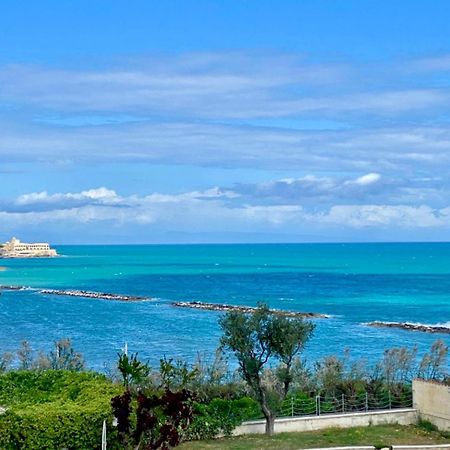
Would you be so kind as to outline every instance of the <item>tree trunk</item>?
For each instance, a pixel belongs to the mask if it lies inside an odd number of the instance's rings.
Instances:
[[[266,420],[266,435],[270,437],[274,435],[274,428],[275,416],[265,402],[261,404],[261,406],[264,416]]]
[[[287,378],[284,380],[283,397],[283,401],[286,398],[289,391],[290,384],[291,380]],[[288,376],[290,376],[289,374]]]
[[[266,436],[274,436],[274,429],[275,415],[268,405],[266,397],[266,393],[259,378],[253,385],[249,383],[252,387],[256,395],[257,400],[259,403],[264,416],[266,420]]]
[[[268,437],[272,437],[274,434],[274,430],[275,416],[272,414],[271,414],[267,417],[266,418],[266,428],[265,432]]]

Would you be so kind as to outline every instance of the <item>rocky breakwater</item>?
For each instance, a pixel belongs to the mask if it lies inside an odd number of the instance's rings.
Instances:
[[[38,291],[42,294],[49,295],[55,295],[77,297],[89,298],[109,300],[126,301],[139,301],[146,300],[146,297],[125,295],[121,294],[106,293],[100,292],[96,292],[80,290],[64,290],[46,289]]]
[[[373,321],[375,322],[370,322],[366,325],[373,327],[390,328],[394,328],[403,329],[409,331],[418,331],[430,333],[439,333],[450,334],[450,327],[442,325],[428,325],[415,323],[403,322],[391,322]]]
[[[175,307],[196,309],[201,310],[208,310],[224,312],[235,311],[246,313],[252,313],[258,308],[247,306],[240,306],[225,304],[208,303],[196,301],[190,301],[188,302],[174,302],[170,304]],[[303,312],[287,311],[275,309],[269,310],[273,314],[286,317],[299,318],[308,318],[312,319],[317,318],[328,318],[329,316],[324,314],[311,312]]]
[[[71,289],[67,290],[49,289],[41,289],[33,288],[22,286],[14,286],[0,285],[0,290],[14,291],[29,290],[35,291],[40,294],[47,295],[51,295],[66,296],[88,298],[109,300],[122,301],[129,301],[127,302],[148,300],[147,297],[119,294],[99,292],[80,290]]]
[[[2,290],[15,291],[26,290],[29,289],[24,286],[3,285],[0,285],[0,291]]]

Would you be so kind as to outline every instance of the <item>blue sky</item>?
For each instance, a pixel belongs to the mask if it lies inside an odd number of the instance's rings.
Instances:
[[[87,1],[67,2],[45,1],[3,1],[0,10],[0,236],[20,235],[24,240],[44,239],[59,243],[362,241],[450,240],[450,42],[448,1],[264,1]]]

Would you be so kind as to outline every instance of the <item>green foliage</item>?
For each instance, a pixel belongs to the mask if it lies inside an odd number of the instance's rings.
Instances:
[[[56,449],[66,448],[83,450],[100,448],[102,425],[104,419],[111,423],[111,417],[104,403],[94,404],[90,407],[75,405],[68,405],[48,404],[29,406],[24,409],[9,410],[0,417],[0,448],[8,450],[25,448],[29,450]],[[114,439],[114,429],[109,429],[109,436],[111,443]]]
[[[150,368],[147,364],[140,361],[137,354],[133,354],[129,357],[126,353],[121,353],[117,355],[119,356],[118,365],[118,369],[122,377],[123,383],[126,388],[128,388],[133,385],[138,385],[146,379],[150,373]]]
[[[222,347],[231,351],[237,359],[242,377],[252,390],[266,419],[266,432],[269,436],[273,434],[274,420],[274,410],[270,405],[277,402],[269,401],[269,396],[279,391],[281,399],[286,396],[293,378],[291,371],[295,358],[302,349],[314,330],[314,325],[299,318],[289,318],[274,314],[268,309],[267,305],[260,304],[256,310],[250,314],[243,313],[239,311],[230,311],[221,318],[219,323],[223,333],[221,340]],[[279,390],[267,387],[263,382],[263,371],[266,365],[272,359],[278,360],[281,364],[277,372],[278,378],[282,386]]]
[[[288,395],[283,401],[280,410],[283,416],[288,416],[292,415],[292,407],[294,407],[295,414],[300,415],[310,415],[316,413],[316,398],[307,394],[303,392],[297,392]]]
[[[110,426],[112,419],[110,404],[110,398],[122,390],[119,386],[114,385],[103,376],[89,372],[57,371],[50,370],[42,372],[30,371],[15,371],[0,375],[0,403],[8,408],[5,414],[0,415],[0,448],[7,450],[22,448],[31,450],[68,448],[73,449],[95,449],[100,447],[102,424],[105,419]],[[109,426],[108,436],[112,447],[115,440],[115,429]]]
[[[261,416],[261,412],[258,403],[250,397],[244,397],[237,400],[214,399],[210,403],[206,404],[194,403],[194,419],[187,431],[185,439],[190,440],[197,440],[212,439],[216,437],[220,434],[226,435],[230,435],[235,427],[239,425],[245,420],[250,420]]]
[[[161,385],[166,389],[171,389],[174,387],[178,389],[184,389],[190,385],[190,383],[194,381],[199,374],[199,370],[197,367],[189,368],[189,365],[185,362],[181,360],[177,360],[175,361],[171,358],[168,359],[165,357],[160,360],[160,370],[159,374],[161,379]]]
[[[85,403],[90,401],[90,397],[106,396],[119,391],[118,387],[114,385],[104,376],[100,374],[92,372],[85,372],[75,373],[70,371],[56,370],[50,370],[46,371],[12,371],[0,376],[0,404],[8,406],[41,404],[48,402],[55,402],[64,403],[68,401],[76,401],[79,403]]]
[[[237,359],[245,380],[254,388],[255,384],[259,384],[262,369],[271,357],[277,359],[284,365],[283,381],[290,381],[290,369],[294,358],[300,351],[311,335],[314,328],[314,324],[298,319],[288,318],[272,314],[266,305],[260,304],[254,313],[250,314],[234,311],[228,313],[220,319],[219,323],[223,333],[220,344],[225,348],[233,352]]]
[[[429,432],[433,432],[438,431],[438,427],[432,423],[428,420],[423,419],[419,419],[418,424],[417,426],[423,430]]]

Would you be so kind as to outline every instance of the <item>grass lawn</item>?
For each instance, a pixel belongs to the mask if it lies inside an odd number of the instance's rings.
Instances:
[[[385,425],[342,429],[330,429],[312,432],[294,433],[282,433],[270,438],[259,435],[252,435],[241,437],[224,438],[211,441],[198,441],[185,443],[180,446],[180,450],[263,450],[268,449],[297,450],[307,448],[351,445],[408,444],[439,444],[450,443],[450,435],[447,439],[437,431],[428,431],[416,426]]]

